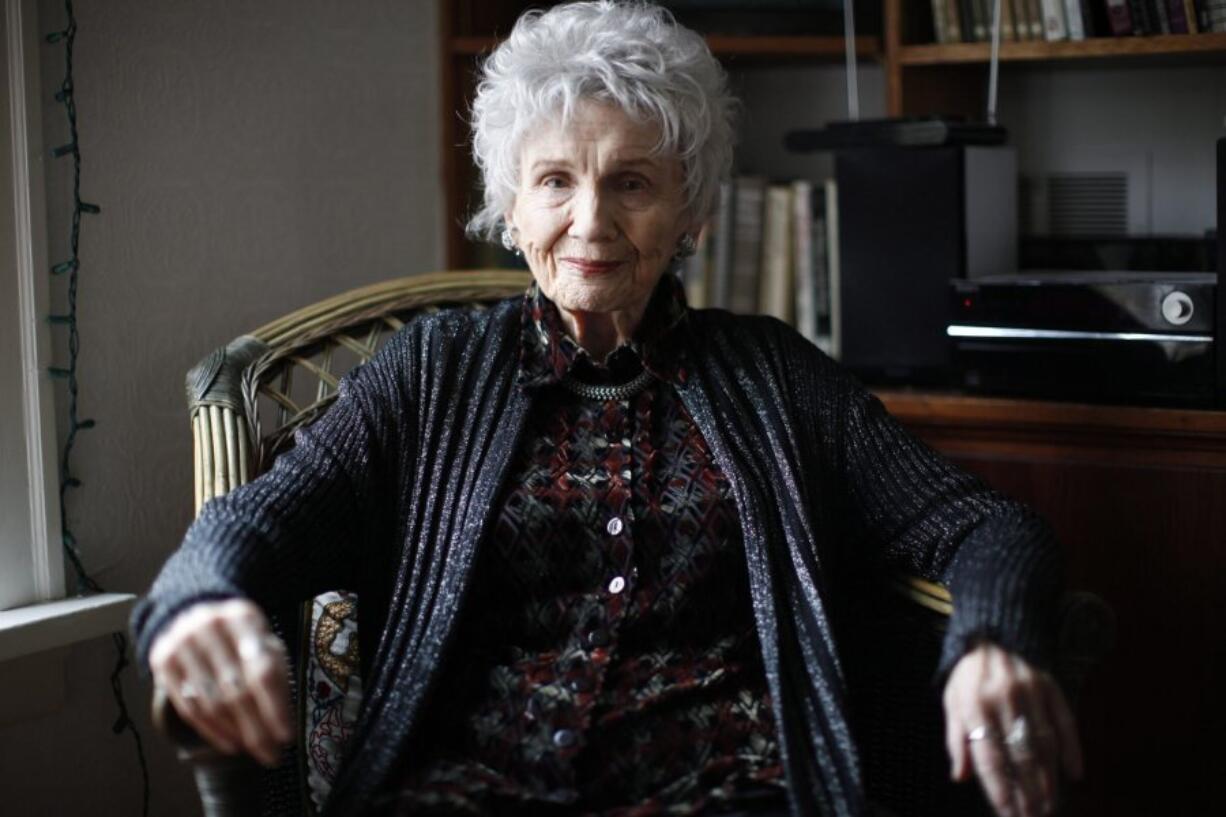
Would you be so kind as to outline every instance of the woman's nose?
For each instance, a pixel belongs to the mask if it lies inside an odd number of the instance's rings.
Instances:
[[[570,233],[573,238],[586,241],[608,241],[617,237],[617,229],[611,211],[610,204],[599,189],[586,188],[579,191],[572,202],[572,215]]]

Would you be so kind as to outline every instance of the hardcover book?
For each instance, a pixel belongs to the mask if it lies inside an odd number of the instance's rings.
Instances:
[[[1047,41],[1058,41],[1068,39],[1069,35],[1066,18],[1064,0],[1042,0],[1043,12],[1044,36]]]
[[[1129,0],[1105,0],[1108,13],[1108,20],[1111,32],[1115,36],[1130,36],[1134,32]]]
[[[779,184],[767,186],[763,219],[762,257],[760,264],[758,311],[763,314],[769,314],[789,324],[794,324],[794,293],[792,245],[791,234],[792,217],[791,186]]]
[[[1077,41],[1084,40],[1086,36],[1084,21],[1082,15],[1081,4],[1081,0],[1064,0],[1067,26],[1067,38],[1072,41]]]
[[[762,251],[763,229],[763,213],[765,201],[766,180],[757,176],[742,176],[735,179],[734,232],[732,255],[731,280],[728,308],[734,312],[751,315],[758,311],[758,293]]]

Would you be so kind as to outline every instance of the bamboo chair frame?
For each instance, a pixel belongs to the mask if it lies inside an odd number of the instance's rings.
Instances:
[[[198,514],[206,502],[237,488],[269,469],[276,456],[292,444],[293,431],[317,419],[335,399],[339,381],[349,368],[374,356],[387,338],[415,314],[454,305],[478,306],[524,292],[532,279],[527,271],[479,270],[418,275],[361,287],[303,308],[264,325],[211,353],[187,374],[186,385],[193,442],[195,507]],[[154,723],[179,746],[180,757],[194,766],[206,817],[231,817],[259,813],[258,772],[253,760],[224,757],[206,745],[179,719],[162,692],[154,692]],[[1112,611],[1093,594],[1071,593],[1065,597],[1060,644],[1062,679],[1074,692],[1097,659],[1108,650],[1115,636]],[[953,607],[947,588],[914,576],[898,575],[888,581],[887,594],[914,612],[905,613],[923,633],[940,632]],[[912,746],[902,744],[875,747],[906,767]],[[889,728],[873,741],[898,741]],[[301,378],[314,378],[304,391]],[[347,352],[351,361],[347,367],[341,359]],[[916,774],[931,774],[927,767]]]

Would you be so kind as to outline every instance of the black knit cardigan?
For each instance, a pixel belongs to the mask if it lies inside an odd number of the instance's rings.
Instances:
[[[1038,517],[954,467],[901,429],[876,398],[792,329],[772,318],[737,316],[721,310],[691,310],[684,321],[680,396],[730,482],[742,525],[755,619],[774,707],[793,815],[860,815],[866,809],[860,765],[848,722],[848,700],[832,626],[833,591],[845,569],[864,562],[946,583],[956,600],[938,671],[946,672],[977,638],[988,638],[1042,666],[1050,651],[1052,611],[1061,586],[1060,552],[1048,528]],[[451,638],[477,554],[534,396],[516,382],[522,300],[514,297],[485,310],[457,309],[417,317],[393,337],[375,358],[343,379],[336,404],[319,421],[297,433],[295,446],[267,474],[206,505],[132,617],[142,667],[153,639],[174,615],[197,600],[250,596],[270,609],[333,588],[357,590],[365,696],[353,742],[325,811],[330,814],[356,814],[393,780]]]

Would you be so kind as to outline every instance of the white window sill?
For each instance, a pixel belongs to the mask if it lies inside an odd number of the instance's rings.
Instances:
[[[6,661],[66,646],[117,631],[126,631],[129,614],[136,600],[136,595],[123,593],[106,593],[42,603],[0,611],[0,662]]]

